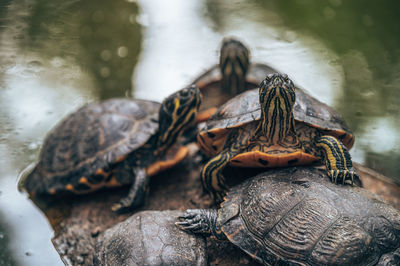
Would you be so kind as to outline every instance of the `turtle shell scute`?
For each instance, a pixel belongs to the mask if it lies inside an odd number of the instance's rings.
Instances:
[[[81,108],[68,116],[55,127],[47,136],[42,147],[36,168],[31,174],[38,175],[45,179],[60,178],[60,180],[67,180],[70,175],[89,176],[99,169],[106,169],[111,165],[131,152],[137,149],[147,142],[151,136],[157,132],[158,128],[158,112],[160,104],[155,102],[140,100],[118,99],[112,99],[101,102],[89,104]]]

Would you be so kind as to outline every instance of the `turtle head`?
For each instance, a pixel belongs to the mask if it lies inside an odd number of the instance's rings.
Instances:
[[[159,113],[159,136],[157,144],[158,148],[165,149],[169,148],[186,128],[195,122],[195,118],[197,114],[201,101],[201,95],[199,89],[193,85],[192,86],[182,89],[166,98],[162,103]]]
[[[293,108],[295,101],[295,89],[293,83],[286,74],[270,74],[261,82],[259,92],[259,98],[262,114],[260,126],[263,132],[268,137],[285,138],[287,132],[294,129]]]
[[[222,86],[223,90],[231,95],[235,95],[240,93],[244,91],[246,86],[246,74],[248,70],[249,66],[249,51],[244,44],[237,40],[233,38],[224,38],[221,48],[220,55],[220,67],[222,75]]]

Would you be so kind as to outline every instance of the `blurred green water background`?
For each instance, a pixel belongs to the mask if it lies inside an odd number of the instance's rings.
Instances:
[[[356,136],[356,144],[351,152],[354,160],[375,169],[400,182],[400,92],[399,88],[400,74],[400,21],[398,17],[400,2],[393,0],[374,1],[316,0],[267,1],[223,0],[188,1],[182,0],[125,0],[84,0],[1,0],[0,8],[0,265],[63,265],[50,242],[52,232],[43,216],[24,195],[18,192],[16,187],[18,172],[29,164],[35,161],[46,132],[64,116],[85,103],[107,98],[131,96],[159,100],[185,85],[197,75],[217,61],[219,44],[224,35],[235,35],[250,47],[253,61],[267,63],[292,77],[296,83],[305,88],[315,97],[337,108],[343,115]]]

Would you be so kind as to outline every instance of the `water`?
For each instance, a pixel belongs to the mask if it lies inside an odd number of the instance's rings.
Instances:
[[[85,103],[117,96],[130,96],[158,100],[180,88],[217,61],[219,45],[223,36],[230,35],[236,36],[249,45],[253,62],[265,62],[277,69],[287,73],[295,82],[319,99],[335,107],[341,112],[356,135],[356,144],[351,152],[354,160],[382,172],[398,181],[400,176],[400,107],[399,72],[400,41],[398,12],[400,4],[395,1],[344,1],[338,0],[254,1],[199,1],[171,0],[111,1],[1,0],[0,5],[0,241],[0,265],[63,265],[50,242],[52,232],[45,218],[24,195],[16,190],[18,172],[35,160],[46,132],[68,113]]]

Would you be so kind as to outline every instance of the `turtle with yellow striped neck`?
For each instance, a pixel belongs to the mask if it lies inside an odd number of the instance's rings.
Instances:
[[[42,194],[58,195],[68,192],[75,194],[86,194],[107,187],[116,187],[126,185],[131,185],[128,195],[112,206],[112,210],[119,212],[138,207],[143,204],[149,185],[149,177],[169,168],[183,160],[190,150],[186,146],[174,145],[179,143],[179,138],[183,131],[194,123],[201,100],[200,92],[196,86],[190,86],[170,95],[161,104],[156,102],[133,99],[114,99],[88,104],[68,116],[55,127],[46,137],[39,156],[39,160],[35,167],[20,180],[21,184],[31,196]]]
[[[204,100],[200,109],[201,111],[197,118],[199,122],[207,120],[223,103],[235,96],[247,90],[257,88],[260,82],[264,79],[267,74],[276,73],[277,71],[265,64],[251,62],[250,51],[243,42],[233,37],[225,37],[222,42],[220,50],[219,64],[213,66],[194,80],[192,83],[199,87]]]
[[[296,88],[286,74],[270,74],[260,83],[260,88],[242,93],[221,106],[207,123],[205,129],[198,134],[198,142],[202,151],[209,156],[215,156],[206,163],[201,172],[201,178],[204,188],[212,194],[216,202],[221,202],[228,189],[223,174],[223,170],[227,165],[243,167],[264,167],[268,168],[312,164],[318,162],[324,162],[329,176],[334,183],[345,183],[347,179],[353,184],[354,179],[358,177],[352,166],[351,158],[348,151],[354,143],[354,137],[341,117],[335,110],[313,98],[300,89]]]

